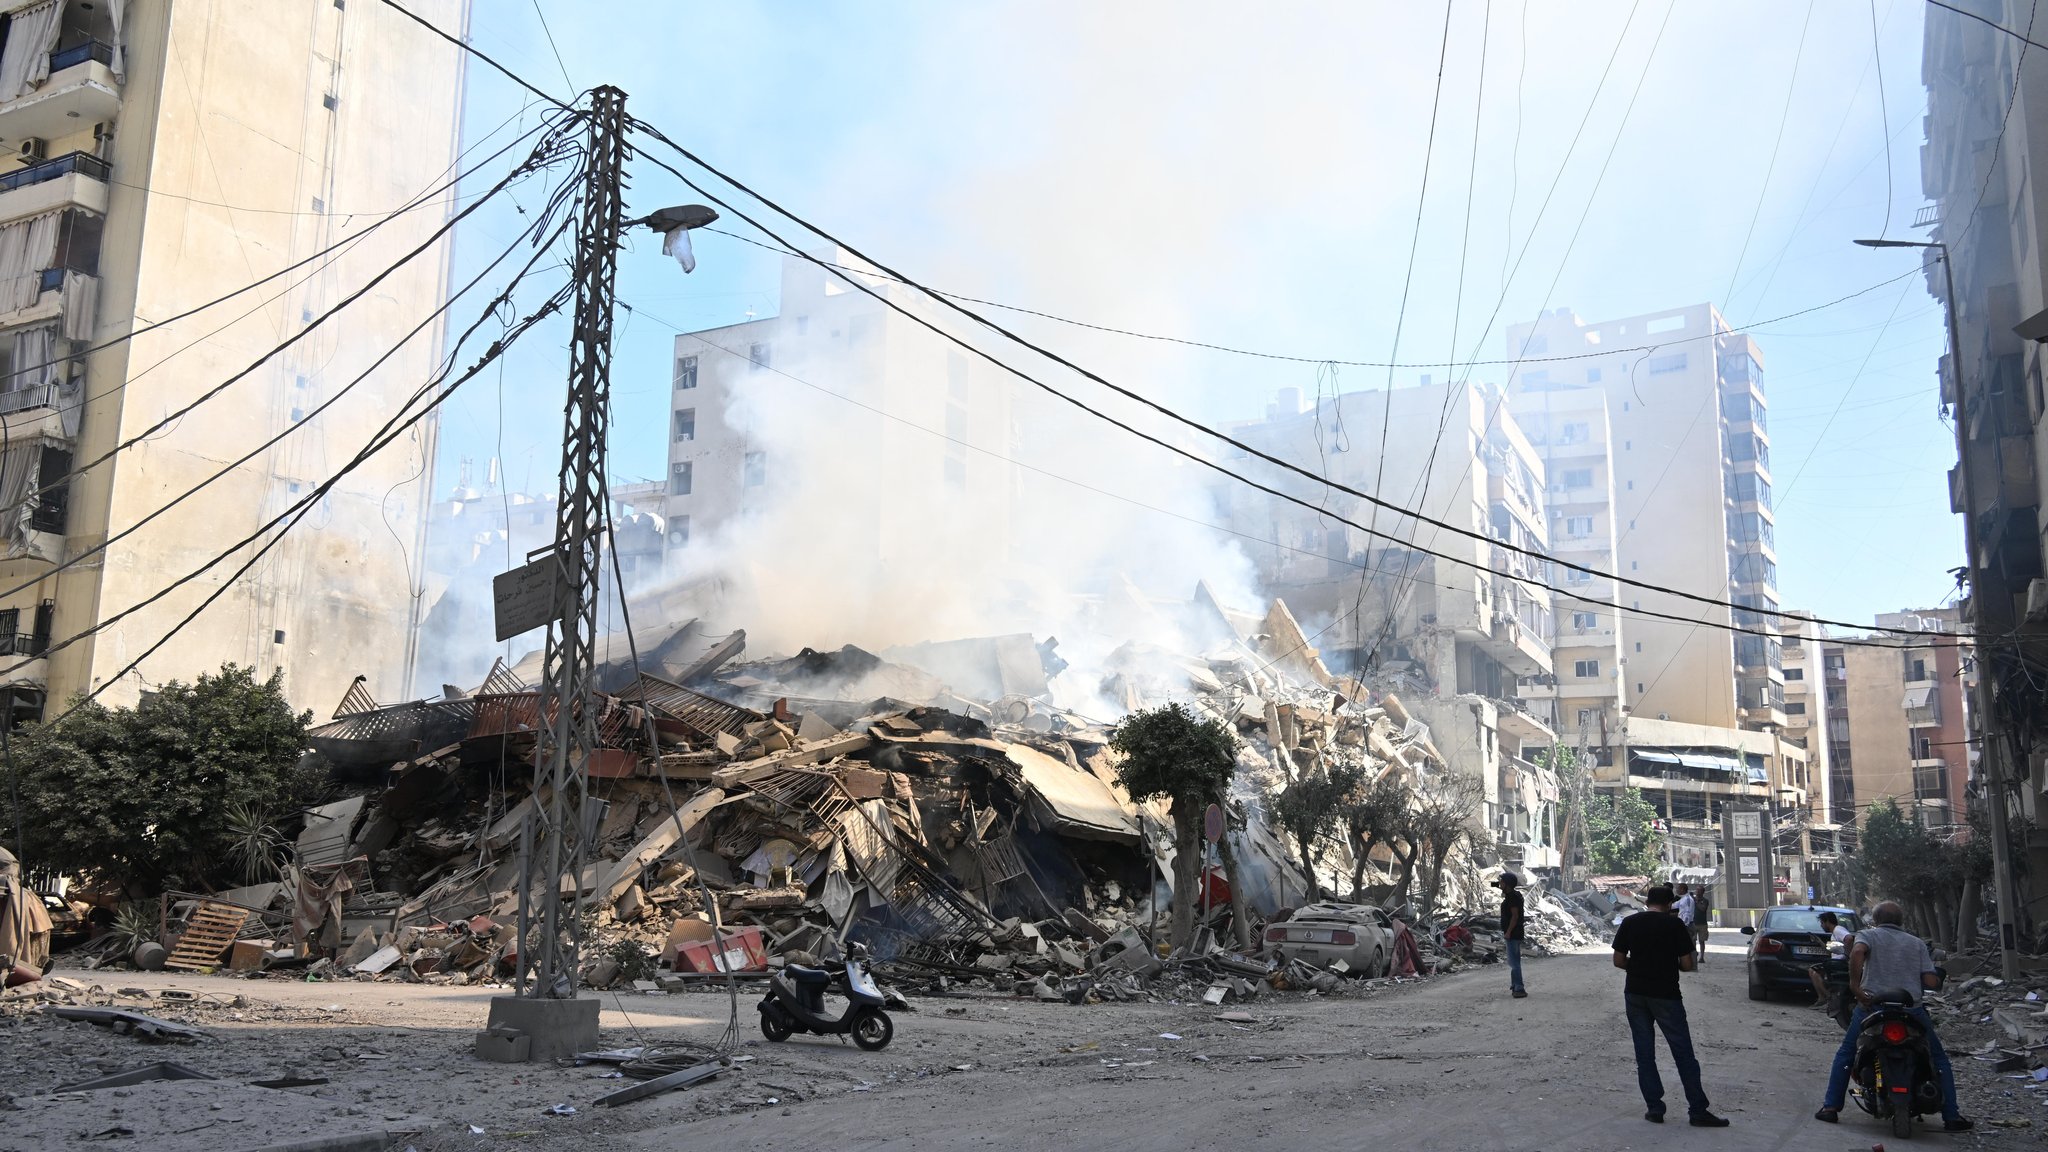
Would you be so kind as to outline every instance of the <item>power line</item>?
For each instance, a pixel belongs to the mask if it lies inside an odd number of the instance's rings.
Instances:
[[[545,92],[472,45],[450,34],[392,0],[381,0],[384,4],[451,44],[484,62],[505,77],[540,99],[566,111],[571,105]]]
[[[572,92],[576,91],[576,85],[570,77],[539,0],[533,0],[534,9],[568,88]]]
[[[995,333],[1120,395],[1191,429],[1284,470],[1419,521],[1543,563],[1553,563],[1574,571],[1718,608],[1740,609],[1757,614],[1863,630],[1867,625],[1799,615],[1778,610],[1751,609],[1714,598],[1639,581],[1554,558],[1537,551],[1394,505],[1376,496],[1325,479],[1304,468],[1196,421],[1161,403],[1114,382],[959,305],[939,298],[941,303]],[[1316,506],[1134,427],[1002,361],[994,355],[902,306],[856,277],[842,277],[847,284],[945,340],[1085,412],[1163,449],[1269,494],[1313,510]],[[645,121],[633,119],[633,127],[652,136],[688,160],[781,215],[913,287],[923,288],[815,225],[809,223],[688,151]],[[800,252],[749,215],[658,158],[647,159],[672,174],[698,194],[729,211],[806,260],[823,265],[824,261]],[[1923,634],[1905,629],[1876,629],[1906,635]],[[1366,525],[1344,519],[1353,526],[1370,532]],[[1689,624],[1692,618],[1673,617]],[[1495,573],[1513,579],[1512,573]]]
[[[1882,126],[1885,142],[1885,167],[1887,192],[1883,224],[1879,233],[1880,240],[1887,235],[1893,207],[1894,194],[1893,181],[1894,177],[1890,141],[1888,107],[1883,76],[1880,43],[1881,38],[1875,0],[1869,0],[1869,9],[1872,31],[1873,58],[1875,65]]]
[[[2025,35],[2003,26],[1990,19],[1941,0],[1926,0],[1930,4],[1980,22],[1997,31],[2018,40],[2032,47],[2048,50],[2048,46],[2032,40]]]
[[[431,413],[534,326],[565,304],[570,294],[566,285],[507,329],[460,377],[442,387],[454,365],[455,358],[479,326],[498,313],[496,299],[457,340],[444,364],[377,431],[347,464],[282,512],[202,564],[145,599],[45,649],[43,653],[0,670],[3,676],[89,637],[158,602],[282,524],[281,528],[237,569],[222,579],[212,593],[133,660],[73,702],[72,706],[49,723],[57,724],[119,681],[157,651],[234,586],[235,582],[281,541],[345,477]],[[439,393],[409,417],[405,413],[439,386]]]

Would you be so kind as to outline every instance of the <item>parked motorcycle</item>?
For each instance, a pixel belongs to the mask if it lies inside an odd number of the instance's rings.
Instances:
[[[1879,994],[1862,1021],[1852,1068],[1852,1096],[1863,1111],[1875,1117],[1890,1119],[1894,1136],[1903,1139],[1911,1137],[1915,1116],[1938,1114],[1942,1104],[1941,1088],[1933,1067],[1924,1027],[1908,1012],[1908,999],[1902,991]]]
[[[880,1051],[893,1039],[893,1022],[884,1010],[885,996],[865,970],[866,947],[853,944],[838,978],[827,970],[790,964],[769,979],[770,989],[758,1006],[762,1033],[770,1042],[783,1042],[795,1033],[850,1036],[862,1051]],[[830,1016],[823,1000],[829,990],[844,995],[849,1003],[837,1018]]]

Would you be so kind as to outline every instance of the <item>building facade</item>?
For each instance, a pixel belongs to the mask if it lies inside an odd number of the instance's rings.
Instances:
[[[382,5],[21,2],[8,3],[0,66],[0,290],[0,357],[9,369],[0,403],[7,439],[0,479],[7,547],[1,564],[0,635],[11,655],[2,674],[18,720],[97,688],[107,703],[132,703],[147,687],[236,663],[282,674],[290,697],[324,708],[360,673],[383,699],[406,692],[412,630],[423,595],[423,531],[436,442],[431,418],[315,499],[312,491],[352,459],[443,356],[438,324],[370,368],[446,299],[448,192],[371,227],[449,177],[456,152],[463,54]],[[219,554],[302,502],[307,516],[241,577],[232,575],[255,549]],[[427,247],[330,323],[314,321],[419,245]],[[414,9],[444,28],[467,26],[463,0],[428,0]],[[186,316],[199,305],[260,282],[254,292]],[[307,259],[346,239],[357,242],[314,261]]]
[[[1921,164],[1922,192],[1932,203],[1915,222],[1940,249],[1927,252],[1927,287],[1948,309],[1960,355],[1944,355],[1938,366],[1939,407],[1945,417],[1962,408],[1967,418],[1955,421],[1959,463],[1949,476],[1950,508],[1970,521],[1976,548],[1966,559],[1966,619],[1978,637],[1998,637],[1977,647],[1993,701],[1990,714],[1975,713],[1982,726],[2015,739],[1988,741],[1989,748],[2031,748],[2018,756],[1996,751],[2008,790],[2000,798],[2027,857],[2017,869],[2023,927],[2048,922],[2048,705],[2032,685],[2048,659],[2048,585],[2043,543],[2048,530],[2048,479],[2039,465],[2048,432],[2043,336],[2048,336],[2048,260],[2042,249],[2043,226],[2048,224],[2048,194],[2033,176],[2032,156],[2048,153],[2048,55],[1990,25],[2011,29],[2041,28],[2035,0],[1967,0],[1961,5],[1980,18],[1930,9],[1925,20],[1922,69],[1928,104]]]
[[[1858,814],[1879,800],[1892,800],[1929,828],[1948,828],[1967,823],[1967,789],[1973,762],[1965,670],[1974,657],[1966,638],[1959,634],[1958,611],[1951,609],[1881,614],[1875,622],[1881,628],[1945,634],[1934,640],[1909,639],[1881,633],[1855,638],[1856,644],[1824,643],[1822,652],[1837,699],[1828,721],[1837,762],[1838,808]]]

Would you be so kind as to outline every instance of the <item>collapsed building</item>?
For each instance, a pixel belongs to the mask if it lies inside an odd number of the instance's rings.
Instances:
[[[1173,890],[1175,839],[1166,801],[1134,802],[1118,780],[1109,724],[1051,703],[1055,678],[1070,674],[1054,640],[1015,635],[928,643],[873,653],[852,646],[746,662],[746,634],[695,619],[640,630],[596,671],[599,750],[586,761],[581,874],[560,877],[560,895],[589,911],[576,925],[585,981],[595,984],[814,963],[859,941],[885,966],[935,979],[1017,980],[1047,996],[1133,995],[1160,969]],[[311,811],[279,881],[226,893],[165,895],[162,940],[171,967],[300,971],[309,967],[454,983],[502,979],[516,967],[523,835],[547,797],[531,790],[541,702],[533,659],[432,699],[381,705],[357,682],[309,743],[354,794]],[[1095,695],[1129,711],[1176,700],[1230,725],[1242,738],[1228,830],[1238,895],[1254,922],[1231,925],[1230,876],[1204,873],[1196,978],[1271,977],[1284,966],[1225,951],[1318,895],[1264,806],[1302,773],[1344,764],[1415,787],[1458,770],[1401,700],[1333,678],[1282,601],[1258,616],[1227,611],[1204,586],[1179,610],[1206,644],[1198,655],[1130,643],[1113,653]],[[1350,843],[1334,843],[1316,865],[1316,890],[1333,893],[1361,873],[1371,896],[1393,895],[1391,860],[1383,855],[1354,870]],[[1442,907],[1471,906],[1486,892],[1482,870],[1498,864],[1479,838],[1444,870]],[[1580,919],[1548,904],[1531,917],[1568,944],[1584,940]],[[1426,970],[1437,963],[1428,938],[1415,951]]]

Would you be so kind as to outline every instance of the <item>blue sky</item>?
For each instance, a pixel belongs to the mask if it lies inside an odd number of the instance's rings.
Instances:
[[[1476,0],[1439,4],[1298,2],[1250,17],[1239,7],[1156,3],[778,3],[609,5],[601,23],[567,0],[541,0],[560,63],[530,0],[476,0],[471,43],[553,93],[616,83],[632,112],[789,207],[931,285],[1116,326],[1295,355],[1405,364],[1502,356],[1504,327],[1561,306],[1593,321],[1712,300],[1739,328],[1827,303],[1914,270],[1917,253],[1854,248],[1858,236],[1918,237],[1922,20],[1961,18],[1906,0],[1863,3],[1534,3]],[[1942,315],[1918,275],[1751,333],[1765,351],[1784,603],[1844,619],[1943,602],[1961,534],[1943,493],[1953,434],[1936,416],[1934,365],[1943,345]],[[615,390],[614,480],[654,477],[664,469],[671,333],[775,312],[778,266],[769,254],[717,235],[700,237],[698,273],[685,279],[643,238],[622,258]],[[565,349],[559,324],[518,348],[502,380],[481,377],[450,402],[442,425],[440,490],[500,454],[514,488],[551,489],[559,450]],[[1036,323],[1022,329],[1137,388],[1213,422],[1255,417],[1283,386],[1315,391],[1316,366],[1176,351]],[[464,115],[467,144],[516,117],[528,94],[473,63]],[[458,269],[481,267],[520,225],[515,211],[488,209],[458,237]],[[644,210],[692,198],[644,162],[635,166],[631,206]],[[1384,386],[1387,370],[1343,368],[1344,389]],[[1444,61],[1433,141],[1430,111]]]

